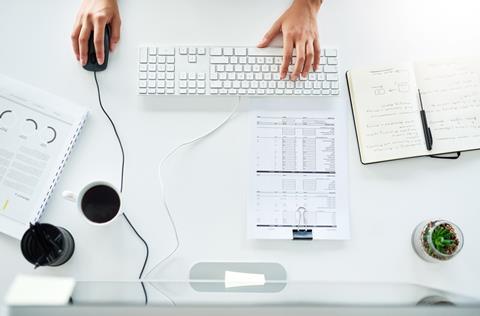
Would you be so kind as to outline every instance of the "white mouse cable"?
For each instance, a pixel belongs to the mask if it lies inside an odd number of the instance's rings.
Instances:
[[[197,142],[205,139],[213,134],[223,127],[226,123],[230,121],[237,111],[240,104],[241,97],[240,96],[236,98],[236,103],[229,115],[218,125],[214,128],[206,133],[192,140],[183,143],[177,146],[168,152],[160,162],[158,168],[158,176],[160,184],[160,191],[162,199],[162,203],[166,211],[175,234],[175,238],[176,244],[174,249],[164,258],[155,265],[150,271],[145,274],[145,279],[164,262],[170,258],[178,249],[180,245],[180,243],[177,229],[167,202],[165,191],[165,187],[163,179],[163,167],[166,161],[178,151],[182,148]],[[156,287],[152,283],[152,286]]]

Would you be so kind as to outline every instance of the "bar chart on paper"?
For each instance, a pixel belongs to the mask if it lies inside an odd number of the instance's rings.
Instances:
[[[274,112],[257,112],[252,115],[254,152],[252,156],[253,164],[250,198],[249,221],[249,237],[263,239],[293,239],[295,230],[309,230],[313,239],[348,239],[348,209],[346,201],[345,130],[343,117],[339,113],[322,111],[313,113],[300,112],[280,113]]]

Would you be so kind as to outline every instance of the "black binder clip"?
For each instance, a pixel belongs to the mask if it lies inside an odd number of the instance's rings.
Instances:
[[[297,229],[293,229],[292,234],[293,232],[293,240],[312,240],[313,238],[313,234],[312,229],[307,229],[307,219],[305,215],[306,211],[305,207],[298,207],[296,211],[296,215],[298,216],[298,220]],[[302,224],[303,221],[303,226]]]

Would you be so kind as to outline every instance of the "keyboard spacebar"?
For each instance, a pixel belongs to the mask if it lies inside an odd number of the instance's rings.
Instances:
[[[257,48],[248,48],[248,55],[251,56],[283,56],[283,49],[281,48],[267,48],[263,49]]]

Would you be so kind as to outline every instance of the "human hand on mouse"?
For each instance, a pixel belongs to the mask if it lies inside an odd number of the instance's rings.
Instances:
[[[261,48],[267,47],[270,43],[279,33],[283,33],[283,62],[280,69],[280,78],[284,79],[288,72],[288,67],[292,59],[293,48],[296,48],[296,62],[290,78],[295,81],[301,75],[305,78],[312,67],[314,71],[317,69],[320,59],[320,47],[319,42],[316,16],[319,10],[323,0],[294,0],[290,7],[272,26],[261,41],[257,46]]]
[[[88,42],[91,32],[94,31],[94,42],[97,60],[100,65],[104,63],[104,38],[105,28],[108,23],[111,27],[110,46],[110,51],[114,50],[120,38],[120,29],[121,21],[118,7],[117,0],[83,0],[76,18],[71,37],[73,49],[77,59],[83,65],[87,64]]]

